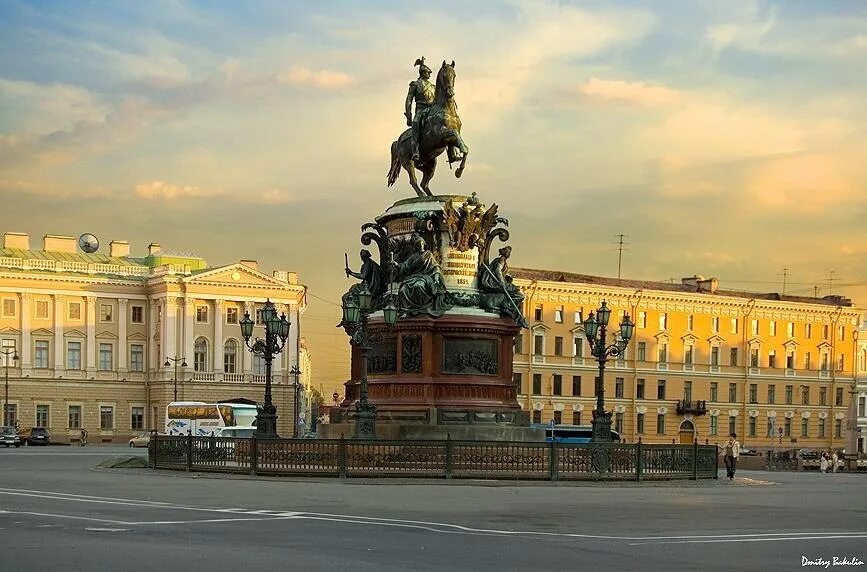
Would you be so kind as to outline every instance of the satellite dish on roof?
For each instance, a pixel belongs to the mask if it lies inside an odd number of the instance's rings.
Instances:
[[[85,233],[80,236],[78,240],[78,244],[82,251],[86,253],[93,253],[97,251],[99,247],[99,242],[96,236],[90,233]]]

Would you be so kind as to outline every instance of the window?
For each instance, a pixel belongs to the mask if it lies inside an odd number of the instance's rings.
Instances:
[[[839,357],[838,362],[838,371],[844,371],[845,357],[842,353]]]
[[[826,428],[826,420],[821,418],[818,420],[817,431],[817,437],[821,438],[825,438]]]
[[[522,381],[522,373],[514,372],[513,375],[513,383],[516,388],[516,392],[523,392]]]
[[[114,408],[111,406],[100,406],[100,429],[105,431],[112,430],[114,426],[113,411]]]
[[[224,373],[236,373],[236,364],[237,344],[235,340],[229,339],[224,343]]]
[[[667,344],[663,343],[658,343],[658,363],[667,363]]]
[[[775,418],[769,417],[767,419],[767,437],[774,437],[776,433],[775,424]]]
[[[583,352],[584,344],[584,339],[581,337],[575,337],[573,341],[574,347],[574,357],[580,358],[584,358],[584,350]]]
[[[661,435],[665,435],[665,414],[657,414],[657,434]]]
[[[749,389],[749,403],[756,403],[758,402],[757,397],[757,384],[750,384]]]
[[[775,404],[775,385],[770,385],[768,386],[767,395],[767,400],[768,404]]]
[[[623,434],[623,426],[624,414],[621,412],[616,412],[614,421],[615,421],[614,425],[614,429],[619,433]]]
[[[542,390],[541,389],[541,374],[533,374],[532,383],[532,395],[541,395]]]
[[[838,339],[841,341],[845,340],[845,326],[838,326]]]
[[[776,366],[776,359],[775,350],[768,350],[768,367],[771,368],[775,368]]]
[[[552,380],[553,390],[553,395],[558,395],[556,396],[562,395],[562,375],[558,374],[553,374]]]
[[[645,434],[645,413],[637,413],[637,433],[641,434]]]
[[[67,369],[76,370],[81,370],[81,350],[82,342],[67,342]]]
[[[788,338],[793,338],[794,336],[795,329],[795,325],[793,322],[789,322],[788,321],[786,330],[787,334],[786,334]]]
[[[68,429],[77,429],[81,428],[82,407],[79,405],[70,405],[68,408]]]
[[[81,302],[69,302],[67,309],[68,310],[67,315],[68,320],[72,320],[77,321],[81,320]]]
[[[801,386],[801,401],[802,405],[809,405],[810,397],[810,391],[808,386]]]
[[[790,405],[793,403],[793,386],[791,385],[786,385],[785,388],[785,404]]]
[[[820,387],[819,394],[819,405],[826,406],[827,404],[827,388],[825,387]]]
[[[131,407],[131,430],[144,430],[144,407]]]
[[[554,342],[555,340],[554,356],[563,356],[563,338],[560,336],[556,336]]]
[[[718,383],[713,381],[710,385],[710,401],[713,402],[717,402],[718,400]]]
[[[812,334],[812,324],[805,324],[804,327],[804,334],[805,338],[811,338]]]
[[[803,437],[808,437],[808,419],[802,417],[801,422],[801,432],[800,436]]]
[[[49,302],[46,300],[37,300],[35,303],[35,319],[49,319]]]
[[[543,308],[541,305],[537,305],[534,310],[534,320],[537,321],[542,321],[543,317]]]
[[[737,334],[738,332],[738,319],[736,318],[732,318],[730,324],[731,322],[731,331],[730,329],[731,334]]]
[[[734,416],[729,416],[729,420],[728,425],[729,425],[728,432],[729,434],[737,432],[736,431],[736,419],[738,419]]]
[[[577,376],[573,375],[572,378],[572,396],[581,396],[581,376]]]
[[[99,343],[99,370],[104,371],[109,371],[113,369],[113,348],[112,344],[106,343]]]
[[[843,404],[843,388],[841,387],[837,387],[835,391],[835,405],[838,406],[842,406]]]
[[[582,310],[576,310],[574,313],[574,324],[582,324],[583,322],[583,314]]]
[[[208,343],[206,339],[202,337],[196,339],[194,346],[194,371],[200,372],[207,371],[207,361]],[[262,372],[264,374],[264,367]]]
[[[754,319],[752,320],[751,321],[751,327],[750,331],[752,336],[758,336],[759,334],[759,324],[758,320]]]
[[[791,437],[792,422],[791,418],[787,417],[784,420],[784,430],[783,435],[786,437]]]
[[[641,341],[637,343],[637,348],[636,357],[637,361],[646,361],[646,342]]]
[[[226,324],[238,324],[238,307],[226,307]]]
[[[750,367],[756,368],[759,367],[759,361],[760,357],[758,348],[751,348],[750,353]]]
[[[140,372],[144,371],[144,346],[141,344],[130,344],[130,370],[134,372]]]
[[[144,308],[141,306],[131,306],[131,322],[136,324],[140,324],[144,323]]]
[[[770,321],[769,324],[769,335],[772,336],[776,336],[777,334],[777,325],[776,321]]]
[[[49,405],[37,405],[36,408],[35,427],[49,427]]]
[[[684,381],[683,390],[683,400],[686,402],[692,402],[692,381]]]
[[[541,423],[541,412],[542,411],[534,410],[532,414],[532,422],[537,424]]]
[[[811,354],[810,352],[806,352],[804,358],[804,369],[809,370],[811,367]]]
[[[732,402],[737,402],[737,384],[735,383],[729,383],[729,397],[728,401],[734,403]]]
[[[867,397],[861,396],[858,403],[858,416],[863,417],[867,416]]]
[[[13,404],[7,403],[5,407],[4,425],[8,425],[13,426],[17,423],[18,419],[17,415],[18,409],[17,404]]]
[[[666,399],[665,398],[665,384],[666,384],[665,380],[658,380],[657,395],[657,399],[662,400]]]
[[[687,318],[687,329],[691,332],[694,328],[694,316],[692,315],[688,315]]]
[[[719,333],[719,317],[712,317],[711,324],[713,333]]]
[[[572,424],[575,425],[581,425],[582,423],[582,419],[581,412],[579,411],[573,411],[572,416]]]
[[[684,347],[684,364],[689,365],[693,364],[693,346],[688,345]]]
[[[208,306],[204,305],[196,305],[196,323],[208,323]]]
[[[822,339],[826,340],[829,339],[829,325],[825,324],[822,328]]]
[[[709,435],[713,436],[718,435],[718,416],[711,416],[710,418]]]
[[[757,430],[756,423],[757,425],[756,417],[749,417],[748,426],[748,428],[749,436],[754,437],[756,436],[756,428]]]
[[[730,365],[733,366],[737,366],[738,364],[738,348],[731,348],[730,351]]]
[[[638,312],[638,316],[637,327],[640,328],[646,328],[647,324],[647,313],[644,311],[640,311]]]
[[[113,322],[113,306],[110,304],[100,304],[100,322]]]
[[[523,353],[523,335],[519,333],[515,336],[514,341],[514,353],[517,354]]]
[[[555,314],[554,321],[557,323],[563,323],[563,308],[564,307],[560,306],[555,309]]]
[[[615,380],[615,398],[624,398],[624,378],[618,376]]]
[[[711,346],[711,364],[709,365],[715,366],[719,366],[720,362],[720,350],[719,346]]]
[[[49,368],[49,341],[45,340],[36,340],[35,343],[34,368]]]
[[[538,334],[534,336],[534,355],[544,355],[544,337]]]
[[[789,369],[794,369],[795,367],[795,356],[794,351],[789,351],[787,352],[786,359],[786,368]]]
[[[667,328],[668,322],[668,318],[667,313],[661,313],[659,316],[659,329],[662,330],[666,330]]]
[[[5,352],[0,357],[3,366],[14,366],[15,364],[14,356],[17,354],[16,349],[16,340],[10,339],[2,339],[2,348]]]
[[[645,379],[639,378],[636,383],[636,399],[645,399]]]
[[[2,307],[3,311],[3,317],[14,317],[17,315],[16,311],[17,305],[17,301],[14,299],[3,299],[3,303]]]
[[[820,355],[820,371],[829,371],[829,354],[826,352],[822,352]]]
[[[555,425],[563,424],[562,423],[562,412],[557,410],[555,410],[553,414],[553,421]]]

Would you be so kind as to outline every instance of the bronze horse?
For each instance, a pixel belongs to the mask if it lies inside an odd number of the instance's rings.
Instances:
[[[419,140],[419,150],[420,160],[416,162],[412,160],[411,138],[411,129],[404,131],[391,147],[391,165],[387,179],[389,188],[395,183],[402,169],[406,170],[411,185],[419,196],[433,196],[428,185],[434,175],[438,156],[448,148],[449,163],[460,161],[460,165],[454,175],[461,178],[469,150],[460,136],[461,123],[454,98],[455,63],[448,64],[444,61],[437,75],[434,102],[424,113],[420,127]],[[416,168],[423,173],[420,185],[417,179]],[[460,151],[460,157],[455,152],[455,148]]]

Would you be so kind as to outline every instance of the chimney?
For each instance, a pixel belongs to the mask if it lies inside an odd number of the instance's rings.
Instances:
[[[4,235],[4,240],[3,247],[8,249],[10,248],[28,250],[30,249],[29,242],[29,236],[27,233],[7,232]]]
[[[697,290],[699,289],[699,282],[704,281],[704,277],[699,275],[693,275],[695,276],[682,278],[682,285],[691,287]]]
[[[297,272],[287,272],[287,282],[290,284],[297,285],[298,283],[298,276]]]
[[[56,235],[44,235],[44,244],[43,249],[46,251],[51,251],[71,253],[77,253],[77,242],[74,236]]]
[[[698,281],[698,292],[707,292],[713,294],[717,293],[719,282],[717,278],[713,277],[706,279],[702,279]]]
[[[258,270],[258,264],[256,260],[248,260],[242,259],[239,263],[255,270]]]
[[[272,272],[272,277],[277,280],[284,282],[287,282],[287,271],[282,271],[276,270]]]
[[[160,244],[156,243],[150,243],[148,246],[148,254],[149,256],[153,256],[157,254],[161,251],[161,247]]]
[[[109,245],[110,247],[110,257],[128,257],[130,253],[130,247],[128,241],[111,241]]]

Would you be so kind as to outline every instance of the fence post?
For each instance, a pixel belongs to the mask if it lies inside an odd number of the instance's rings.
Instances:
[[[347,478],[346,455],[346,445],[343,432],[341,434],[338,446],[338,448],[339,478]]]
[[[258,440],[254,431],[251,438],[250,443],[249,451],[250,459],[250,474],[254,476],[257,474],[258,466],[258,458],[259,454],[258,449]]]
[[[558,466],[558,452],[556,439],[552,438],[549,459],[549,476],[551,481],[557,481],[559,477]]]
[[[636,446],[636,481],[640,482],[642,479],[642,474],[643,470],[642,463],[642,439],[643,438],[639,437]]]
[[[191,431],[187,434],[187,464],[186,469],[188,472],[191,471],[193,463],[193,437]]]
[[[450,433],[447,433],[446,446],[445,473],[445,479],[451,479],[452,475],[452,445],[450,437]]]
[[[157,434],[154,430],[151,440],[149,443],[149,447],[152,447],[152,468],[156,471],[157,465],[157,455],[158,447]]]
[[[698,442],[694,438],[693,447],[693,459],[692,476],[692,480],[697,480],[698,478],[697,474],[698,468]]]

